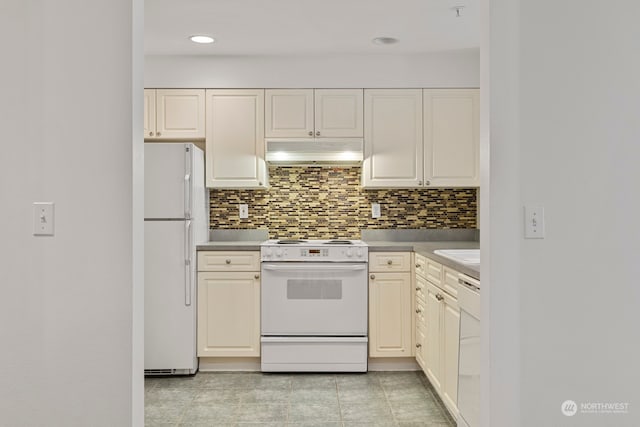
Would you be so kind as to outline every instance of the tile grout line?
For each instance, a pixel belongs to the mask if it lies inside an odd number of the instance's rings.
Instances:
[[[389,408],[392,415],[394,425],[399,425],[399,423],[397,419],[396,418],[394,410],[388,397],[386,387],[382,384],[384,383],[380,382],[380,385],[383,391],[385,398],[387,404]],[[378,378],[378,381],[380,381],[380,378]]]

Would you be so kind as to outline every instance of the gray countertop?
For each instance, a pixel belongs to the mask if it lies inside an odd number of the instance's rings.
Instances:
[[[479,249],[479,242],[475,241],[428,241],[408,242],[386,241],[365,241],[369,246],[369,252],[391,252],[395,251],[402,252],[410,252],[412,251],[432,259],[459,272],[480,280],[480,270],[479,266],[471,266],[459,263],[433,253],[434,250],[441,249]]]
[[[477,279],[480,279],[480,271],[479,266],[472,266],[461,264],[433,253],[434,250],[441,249],[475,249],[479,248],[479,242],[475,241],[427,241],[405,242],[383,241],[365,241],[369,246],[369,252],[390,252],[394,251],[403,252],[415,252],[428,257],[444,265]],[[196,250],[219,251],[259,251],[260,247],[261,241],[213,241],[198,245]]]
[[[198,245],[197,245],[196,249],[200,251],[259,251],[262,241],[212,241]]]

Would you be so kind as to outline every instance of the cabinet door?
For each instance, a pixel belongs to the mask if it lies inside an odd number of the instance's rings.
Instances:
[[[144,136],[145,139],[154,138],[156,131],[156,89],[144,89],[144,116],[143,118]]]
[[[259,274],[255,272],[198,272],[198,323],[197,327],[198,343],[197,356],[202,357],[256,357],[260,355],[260,297]]]
[[[410,273],[376,273],[370,275],[369,290],[369,338],[370,342],[369,353],[371,357],[410,357],[412,353],[412,337],[413,333],[411,329],[412,322],[411,301],[411,278]]]
[[[313,89],[267,89],[265,92],[265,113],[266,121],[265,134],[267,138],[283,138],[294,137],[309,138],[314,136],[314,112]]]
[[[475,89],[424,89],[424,136],[425,158],[425,181],[429,186],[450,187],[470,187],[479,186],[479,91]]]
[[[267,172],[264,157],[264,90],[207,89],[206,162],[206,182],[208,187],[221,188],[263,188],[267,186]]]
[[[419,187],[423,185],[423,166],[422,93],[422,89],[366,89],[364,93],[365,134],[364,160],[362,170],[362,187]]]
[[[316,89],[314,93],[315,103],[315,131],[314,136],[319,137],[363,137],[363,89]]]
[[[442,302],[443,315],[442,340],[442,372],[441,395],[443,401],[450,411],[455,416],[457,416],[457,395],[458,373],[459,337],[460,312],[456,298],[451,297],[443,292],[444,299]]]
[[[426,368],[425,373],[436,391],[440,392],[442,375],[441,372],[441,307],[440,296],[443,291],[427,282],[426,291],[426,303],[425,308],[426,314],[425,319],[426,323],[425,338],[426,343],[425,362]]]
[[[205,91],[201,89],[156,89],[156,137],[166,140],[182,140],[205,139]]]

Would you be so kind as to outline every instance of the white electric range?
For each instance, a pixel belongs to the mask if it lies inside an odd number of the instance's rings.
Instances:
[[[261,307],[261,367],[264,372],[290,371],[323,372],[367,372],[368,290],[368,246],[360,240],[268,240],[261,245],[262,276]]]

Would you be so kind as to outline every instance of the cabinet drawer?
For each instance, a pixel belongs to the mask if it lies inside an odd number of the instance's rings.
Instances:
[[[417,275],[415,278],[415,289],[416,301],[421,301],[423,305],[426,301],[426,280],[424,277]]]
[[[454,297],[457,297],[458,282],[458,278],[459,274],[458,272],[448,267],[444,266],[443,269],[443,280],[442,289]]]
[[[410,272],[411,252],[375,252],[369,254],[369,272],[398,272],[403,271]]]
[[[443,286],[442,285],[442,275],[443,267],[441,264],[434,261],[428,258],[425,258],[426,262],[426,277],[428,281],[439,287]]]
[[[421,329],[424,331],[426,327],[426,314],[425,310],[426,304],[422,301],[416,301],[415,308],[415,322],[416,328]]]
[[[198,254],[198,271],[260,271],[260,253],[256,251],[237,251],[231,252],[209,251],[200,251]]]
[[[427,261],[426,257],[423,256],[417,253],[414,253],[415,263],[415,270],[416,274],[425,278],[426,278],[426,269]]]

